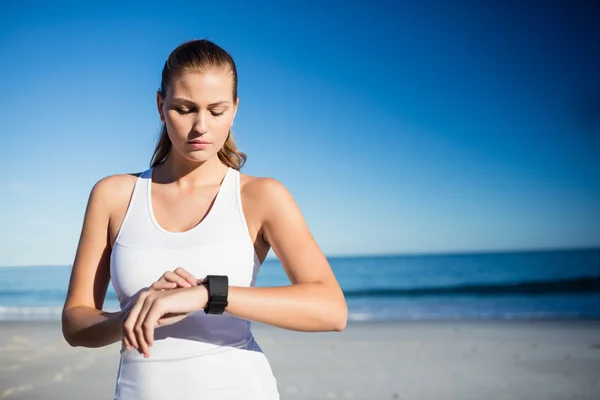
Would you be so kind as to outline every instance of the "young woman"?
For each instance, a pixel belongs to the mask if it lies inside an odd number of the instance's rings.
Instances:
[[[208,40],[195,40],[180,45],[169,56],[164,66],[157,104],[163,128],[149,169],[141,174],[109,176],[99,181],[91,191],[62,317],[64,338],[73,346],[99,347],[123,341],[115,394],[115,399],[279,399],[276,381],[267,360],[250,332],[250,320],[298,331],[341,331],[346,327],[347,309],[343,294],[326,259],[311,235],[295,202],[283,185],[273,179],[252,177],[239,172],[246,158],[236,147],[230,130],[239,105],[236,67],[230,54]],[[271,247],[290,278],[291,286],[258,288],[254,284],[260,267]],[[113,313],[101,311],[110,279],[118,296],[122,311]]]

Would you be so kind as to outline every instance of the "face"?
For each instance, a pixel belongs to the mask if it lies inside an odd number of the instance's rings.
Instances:
[[[157,104],[161,120],[166,124],[168,134],[172,144],[172,151],[192,162],[204,162],[215,156],[225,143],[235,115],[237,111],[238,99],[233,100],[233,77],[226,71],[215,70],[211,72],[199,73],[187,73],[183,75],[174,77],[166,91],[165,98],[157,93]]]

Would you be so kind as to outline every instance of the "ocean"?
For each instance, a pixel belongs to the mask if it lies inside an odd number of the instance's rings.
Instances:
[[[349,309],[349,321],[452,320],[507,319],[579,319],[600,318],[600,249],[514,252],[435,255],[372,256],[366,257],[331,257],[329,261],[344,291]],[[0,320],[59,320],[68,285],[70,266],[41,266],[37,267],[0,267]],[[257,286],[277,286],[290,284],[278,260],[269,258],[262,266],[257,281]],[[108,311],[118,310],[118,302],[114,291],[110,285],[104,309]]]

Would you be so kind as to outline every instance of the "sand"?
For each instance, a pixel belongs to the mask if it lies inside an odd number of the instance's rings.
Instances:
[[[351,323],[343,333],[299,333],[258,325],[254,327],[255,336],[269,358],[277,378],[282,399],[412,399],[417,400],[472,399],[485,400],[508,399],[546,400],[559,399],[600,399],[600,321],[487,321],[483,322],[414,322],[392,323]],[[120,346],[116,344],[100,349],[72,348],[62,339],[59,322],[0,322],[0,399],[112,399]]]

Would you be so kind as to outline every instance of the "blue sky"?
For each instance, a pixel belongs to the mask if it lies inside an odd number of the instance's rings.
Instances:
[[[71,264],[89,191],[97,180],[111,174],[146,170],[160,126],[155,106],[155,95],[165,57],[182,41],[206,37],[232,53],[238,67],[240,106],[233,128],[239,145],[249,156],[244,173],[278,178],[295,196],[313,233],[326,255],[413,253],[583,247],[600,246],[600,57],[600,33],[594,24],[600,13],[589,6],[513,5],[472,2],[363,2],[349,5],[344,2],[193,2],[90,5],[86,2],[21,2],[3,3],[0,15],[0,71],[2,75],[0,207],[1,234],[0,265]]]

